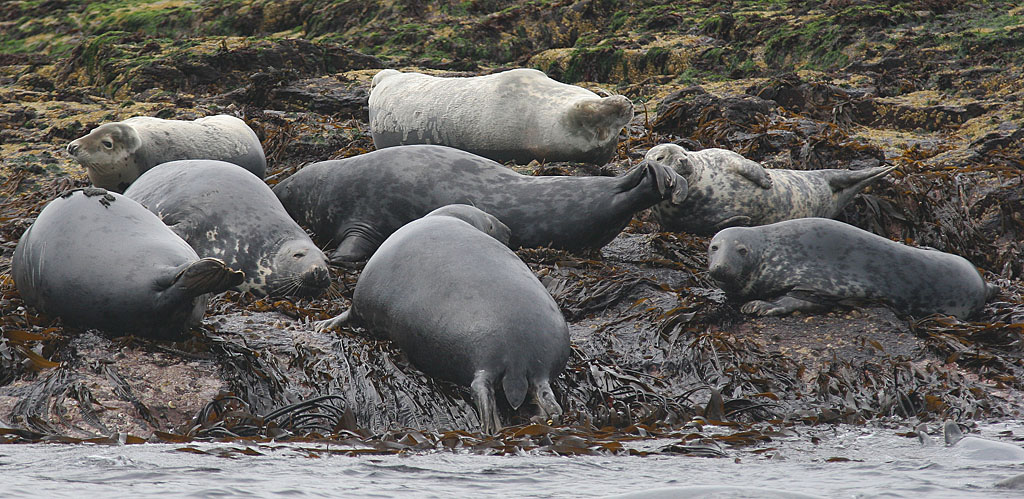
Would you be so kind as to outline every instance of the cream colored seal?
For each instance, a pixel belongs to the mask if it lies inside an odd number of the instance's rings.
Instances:
[[[67,145],[67,150],[87,171],[93,185],[121,193],[142,173],[157,165],[168,161],[190,159],[214,159],[236,164],[263,178],[266,170],[265,155],[257,135],[243,120],[229,115],[215,115],[191,121],[169,120],[151,117],[135,117],[122,121],[103,124]]]
[[[389,69],[377,73],[373,79],[369,99],[369,117],[374,144],[379,149],[396,145],[419,144],[447,145],[498,161],[572,161],[604,164],[614,156],[619,132],[633,117],[633,105],[622,95],[603,97],[583,88],[558,82],[538,70],[521,68],[489,75],[472,77],[438,77],[417,73],[403,73]]]

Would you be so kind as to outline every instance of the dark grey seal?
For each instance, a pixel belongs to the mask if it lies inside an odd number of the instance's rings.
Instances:
[[[633,214],[665,199],[677,203],[686,197],[686,182],[668,167],[648,160],[619,177],[531,176],[521,175],[491,160],[453,148],[434,145],[409,145],[392,147],[345,159],[311,164],[275,186],[274,192],[297,222],[312,230],[321,245],[338,247],[330,256],[332,262],[365,260],[395,230],[437,208],[450,204],[469,204],[495,216],[512,230],[510,247],[551,247],[569,250],[601,247],[613,239],[632,218]]]
[[[61,317],[66,325],[98,329],[117,334],[131,334],[159,339],[178,339],[194,324],[200,322],[206,309],[207,293],[222,292],[242,281],[243,273],[229,268],[219,259],[198,257],[195,251],[149,211],[135,201],[99,188],[90,188],[70,191],[51,201],[19,240],[12,259],[12,276],[24,302],[47,314]]]
[[[987,299],[997,291],[997,287],[985,283],[978,270],[964,258],[932,249],[915,248],[895,242],[839,221],[820,218],[806,218],[749,228],[735,227],[722,230],[712,238],[709,248],[709,274],[730,298],[744,300],[741,312],[762,315],[782,315],[798,310],[810,311],[827,308],[839,302],[877,300],[890,305],[894,310],[913,316],[922,316],[937,313],[966,318],[981,309]]]
[[[228,266],[244,271],[246,279],[234,289],[243,292],[248,291],[258,296],[317,296],[331,284],[326,257],[305,232],[289,215],[270,189],[261,179],[239,166],[224,161],[208,160],[183,160],[161,164],[143,174],[125,191],[125,195],[147,207],[203,257],[215,257],[224,260]]]
[[[229,115],[215,115],[191,121],[162,119],[151,117],[133,117],[123,121],[102,124],[88,134],[69,143],[66,151],[86,168],[93,186],[122,192],[140,175],[154,166],[168,161],[188,159],[216,159],[238,164],[261,178],[265,176],[266,162],[264,152],[257,135],[243,120]]]
[[[675,144],[661,144],[650,149],[645,157],[670,166],[687,180],[689,192],[686,200],[680,204],[658,203],[652,210],[664,229],[671,231],[680,231],[702,235],[710,235],[726,227],[763,225],[796,218],[814,217],[833,218],[863,189],[895,168],[890,166],[850,170],[829,169],[804,171],[780,169],[767,169],[735,152],[715,148],[690,152]]]
[[[372,331],[395,342],[418,368],[431,376],[470,387],[485,432],[493,433],[501,428],[495,397],[495,388],[499,383],[509,404],[518,409],[529,393],[545,418],[555,418],[562,413],[549,384],[564,368],[570,352],[568,327],[554,300],[528,267],[508,247],[484,232],[506,235],[508,230],[495,218],[470,206],[444,207],[406,225],[390,236],[367,262],[356,285],[351,308],[334,319],[317,323],[317,330],[324,331],[356,317]]]

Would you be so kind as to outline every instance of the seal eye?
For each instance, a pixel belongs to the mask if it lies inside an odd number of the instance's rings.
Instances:
[[[112,141],[108,139],[104,139],[101,143],[107,149],[112,149],[113,145]]]
[[[748,249],[744,247],[739,247],[737,250],[738,253],[742,256],[746,256],[748,253]]]
[[[306,253],[304,252],[298,252],[293,255],[293,257],[296,259],[300,259],[306,256]]]
[[[719,248],[717,244],[713,244],[715,245],[711,245],[709,249],[711,250],[709,251],[717,251]]]

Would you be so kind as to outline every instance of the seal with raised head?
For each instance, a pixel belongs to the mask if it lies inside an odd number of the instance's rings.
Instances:
[[[66,150],[86,169],[93,186],[122,192],[142,173],[159,164],[170,161],[188,159],[215,159],[237,164],[261,178],[265,177],[266,163],[263,149],[255,132],[241,119],[227,115],[215,115],[191,121],[162,119],[151,117],[134,117],[118,122],[102,124],[88,134],[69,143]]]
[[[224,260],[228,266],[244,271],[246,279],[233,289],[242,292],[248,291],[258,296],[316,296],[331,284],[326,257],[305,232],[289,215],[268,186],[259,178],[237,165],[217,160],[181,160],[161,164],[143,174],[125,192],[125,196],[137,201],[154,213],[202,257],[215,257]]]
[[[861,191],[871,183],[893,170],[896,166],[884,166],[855,170],[835,169],[807,170],[767,169],[735,152],[714,148],[697,151],[688,151],[676,144],[661,144],[650,149],[644,157],[669,165],[688,181],[689,193],[687,199],[681,204],[660,203],[651,209],[664,229],[708,236],[726,227],[763,225],[791,219],[811,217],[834,218]]]
[[[307,166],[275,186],[273,190],[293,218],[312,231],[322,246],[338,246],[330,256],[332,262],[366,260],[386,237],[405,224],[447,204],[469,204],[495,216],[511,229],[510,247],[551,247],[569,250],[601,247],[613,239],[628,223],[636,212],[665,199],[678,203],[687,196],[686,182],[669,167],[648,160],[619,177],[589,176],[528,176],[520,174],[493,161],[458,149],[434,145],[411,145],[392,147],[345,159],[320,162]]]
[[[628,98],[620,95],[603,97],[578,86],[561,83],[534,69],[521,68],[488,75],[469,77],[437,77],[419,73],[403,73],[390,69],[382,70],[373,77],[369,99],[369,119],[374,144],[377,149],[404,144],[441,144],[468,151],[498,161],[570,161],[604,164],[614,156],[619,132],[633,118],[633,107]]]
[[[46,314],[61,317],[66,325],[103,330],[115,334],[130,334],[158,339],[178,339],[193,325],[201,321],[207,305],[207,294],[222,292],[242,281],[243,273],[229,268],[217,258],[199,258],[195,251],[149,211],[135,201],[99,188],[72,190],[49,202],[18,242],[12,260],[12,275],[17,289],[26,303]]]
[[[827,309],[836,304],[869,301],[882,301],[898,312],[918,317],[937,313],[952,315],[962,319],[976,313],[998,289],[986,283],[975,266],[962,257],[932,249],[917,248],[898,243],[844,223],[825,218],[804,218],[755,227],[731,227],[718,232],[711,240],[708,252],[710,276],[730,298],[743,301],[741,312],[760,315],[784,315],[798,310],[811,311]]]
[[[530,397],[545,419],[558,417],[562,411],[549,385],[565,367],[570,351],[568,326],[551,295],[532,272],[507,246],[487,234],[503,235],[509,232],[496,218],[468,205],[446,206],[400,228],[388,238],[366,264],[355,287],[351,308],[337,317],[315,324],[320,332],[355,318],[371,331],[394,342],[416,367],[428,375],[470,387],[484,432],[492,433],[501,428],[494,391],[500,386],[509,405],[516,410]]]

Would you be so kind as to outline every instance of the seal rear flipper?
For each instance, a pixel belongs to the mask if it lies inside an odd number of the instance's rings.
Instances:
[[[493,434],[502,428],[498,415],[497,406],[490,374],[484,370],[480,370],[475,373],[474,378],[471,384],[471,389],[473,397],[481,423],[481,431],[488,434]]]
[[[662,199],[668,199],[671,204],[677,205],[682,203],[686,198],[688,194],[688,184],[685,178],[680,175],[671,167],[667,165],[651,159],[644,159],[647,164],[645,169],[653,178],[656,188]]]
[[[539,406],[541,412],[540,416],[547,420],[557,421],[562,413],[562,409],[555,397],[551,388],[548,380],[535,383],[534,388],[535,403]]]
[[[762,189],[770,189],[773,184],[772,178],[767,170],[759,163],[740,157],[737,162],[730,163],[730,170],[750,181]]]
[[[209,293],[217,293],[225,291],[242,283],[244,279],[244,272],[228,268],[224,261],[217,258],[207,257],[181,267],[175,275],[168,287],[173,287],[183,290],[188,296],[197,296]]]
[[[336,329],[341,325],[349,321],[351,317],[351,307],[350,309],[333,318],[321,321],[314,322],[314,328],[316,332],[321,333],[334,329]]]
[[[850,196],[859,192],[872,182],[894,170],[896,166],[882,166],[857,170],[822,170],[822,172],[827,172],[831,173],[827,178],[828,183],[832,191],[836,193],[847,190],[852,191]]]
[[[965,437],[956,422],[946,420],[943,427],[944,439],[947,446],[952,446]]]

